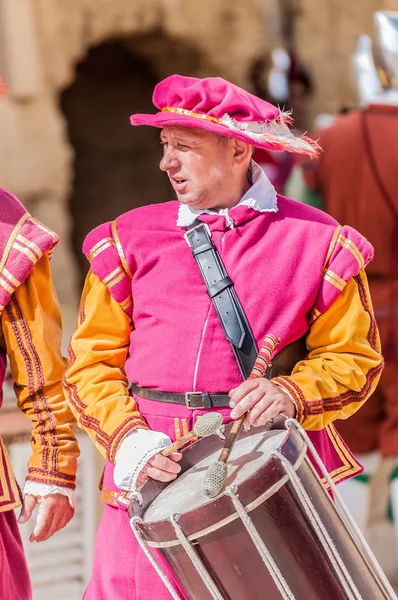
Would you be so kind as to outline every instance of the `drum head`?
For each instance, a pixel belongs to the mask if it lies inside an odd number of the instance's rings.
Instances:
[[[221,451],[217,450],[186,471],[162,491],[147,509],[143,517],[145,522],[152,522],[166,519],[172,514],[182,514],[195,509],[211,501],[203,492],[204,482],[208,467],[218,460]],[[228,461],[228,474],[226,485],[239,485],[260,469],[270,459],[272,451],[280,447],[287,435],[287,431],[278,431],[266,432],[262,431],[237,440]],[[206,444],[205,438],[200,444]]]

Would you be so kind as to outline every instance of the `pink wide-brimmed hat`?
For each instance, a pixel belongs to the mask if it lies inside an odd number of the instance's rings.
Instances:
[[[152,100],[155,106],[160,112],[153,114],[133,114],[130,120],[132,125],[146,125],[162,128],[166,126],[178,126],[203,129],[223,136],[232,137],[256,147],[277,151],[286,151],[309,155],[315,158],[319,149],[318,143],[304,136],[295,137],[289,128],[292,120],[289,112],[283,112],[278,108],[220,77],[211,77],[202,79],[177,75],[172,75],[162,81],[155,87]]]

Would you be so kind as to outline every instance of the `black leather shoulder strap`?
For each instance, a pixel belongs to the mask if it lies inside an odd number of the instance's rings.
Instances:
[[[257,346],[249,324],[243,309],[235,291],[232,279],[229,277],[221,258],[211,239],[211,232],[207,224],[197,220],[186,231],[185,238],[192,251],[207,288],[207,292],[212,300],[227,339],[231,345],[243,378],[247,379],[251,372],[258,354]]]

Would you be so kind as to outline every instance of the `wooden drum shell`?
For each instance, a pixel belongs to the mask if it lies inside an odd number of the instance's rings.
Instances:
[[[348,600],[348,596],[316,534],[310,519],[299,500],[294,486],[288,477],[281,460],[272,456],[251,476],[238,485],[236,492],[242,505],[249,509],[249,515],[262,539],[297,600]],[[229,496],[223,495],[181,515],[177,522],[193,546],[226,600],[280,600],[281,596],[270,574],[235,509]],[[371,568],[306,456],[306,443],[294,429],[288,429],[279,450],[292,464],[343,561],[363,600],[381,600],[389,597],[380,581]],[[188,597],[193,600],[211,600],[211,596],[181,545],[169,520],[139,523],[139,528],[143,537],[151,547],[159,548],[185,589]],[[183,473],[222,446],[222,441],[216,436],[195,443],[184,451],[181,463]],[[134,515],[142,516],[165,485],[151,480],[142,488],[143,505],[133,502],[130,508]],[[259,432],[257,428],[248,432],[242,432],[240,437],[249,436]],[[264,427],[264,435],[274,435],[281,430],[269,431]]]

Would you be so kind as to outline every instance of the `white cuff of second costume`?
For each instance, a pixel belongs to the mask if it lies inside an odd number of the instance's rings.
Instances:
[[[56,485],[44,484],[28,480],[25,484],[23,492],[24,495],[27,494],[34,496],[37,498],[45,498],[50,495],[56,494],[60,494],[68,497],[69,503],[72,508],[75,508],[75,494],[74,490]]]
[[[150,458],[172,443],[170,438],[163,433],[144,429],[136,429],[127,436],[122,442],[116,454],[115,461],[114,476],[114,482],[117,487],[123,490],[135,492],[137,479],[140,472]]]

